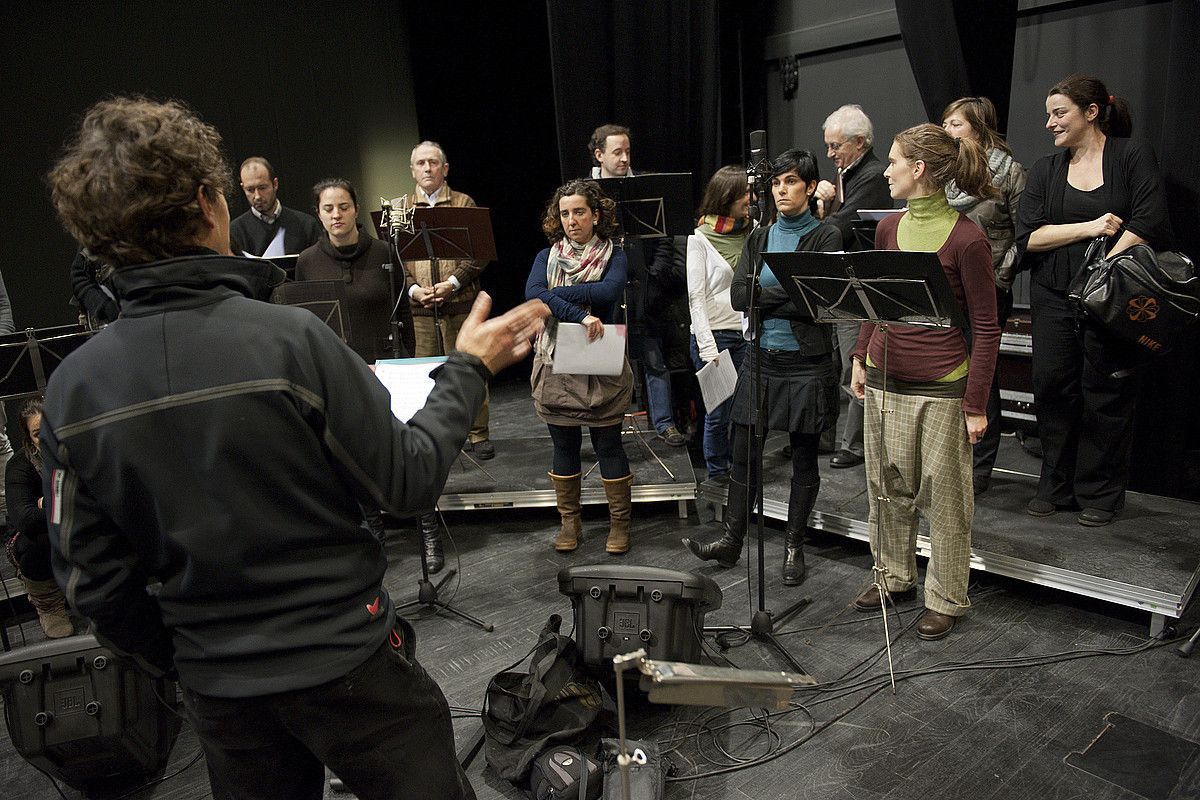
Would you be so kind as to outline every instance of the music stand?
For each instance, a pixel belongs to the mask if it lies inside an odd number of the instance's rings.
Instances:
[[[652,173],[626,177],[594,179],[604,194],[615,202],[619,229],[617,241],[631,263],[643,263],[642,240],[687,235],[694,231],[691,173]],[[630,428],[643,448],[659,465],[672,481],[676,476],[646,442],[642,431],[633,418]],[[629,317],[627,288],[624,304],[625,320],[629,334],[626,341],[627,355],[633,337]],[[638,309],[641,314],[645,315],[646,309]]]
[[[31,396],[43,393],[50,375],[66,357],[95,333],[75,325],[38,329],[28,328],[21,332],[0,336],[0,401]]]
[[[788,253],[763,253],[763,257],[797,306],[807,309],[816,322],[861,321],[877,325],[884,336],[883,373],[887,374],[888,324],[904,324],[928,327],[966,327],[967,320],[935,253],[869,250],[855,253],[794,252]],[[893,691],[895,686],[886,608],[891,601],[885,585],[886,568],[880,565],[881,515],[877,513],[874,528],[869,532],[873,557],[873,588],[879,590],[886,648]],[[885,378],[880,401],[879,451],[882,455],[887,410],[887,382]],[[875,498],[877,503],[891,502],[884,492],[883,461],[876,463],[881,494]]]
[[[275,288],[270,297],[272,303],[297,307],[306,308],[317,316],[335,332],[343,342],[350,344],[352,340],[352,322],[347,302],[344,282],[337,280],[322,280],[320,281],[295,281],[282,284]]]

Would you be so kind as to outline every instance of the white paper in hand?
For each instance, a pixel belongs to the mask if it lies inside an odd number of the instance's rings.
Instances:
[[[720,351],[716,359],[707,363],[696,374],[706,409],[714,409],[733,395],[737,380],[737,371],[734,365],[733,360],[728,351]]]
[[[624,366],[626,330],[625,325],[605,324],[600,338],[593,342],[588,340],[586,327],[578,323],[560,323],[557,328],[553,359],[553,369],[556,374],[574,374],[614,376],[621,374]]]
[[[433,370],[448,359],[444,357],[397,359],[381,360],[375,363],[375,374],[389,392],[391,399],[391,409],[394,416],[402,422],[408,422],[425,405],[434,385],[434,379],[429,375]]]

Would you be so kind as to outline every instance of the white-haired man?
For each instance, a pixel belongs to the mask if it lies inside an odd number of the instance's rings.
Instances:
[[[834,162],[836,169],[834,181],[820,180],[815,193],[818,203],[818,215],[840,229],[847,250],[859,249],[851,227],[861,209],[876,209],[893,207],[883,165],[873,153],[873,125],[860,106],[849,104],[840,107],[827,117],[822,126],[827,156]],[[849,398],[848,412],[838,450],[831,458],[830,465],[835,468],[849,468],[863,463],[863,403],[855,398],[849,387],[851,371],[850,353],[858,340],[859,322],[836,323],[836,331],[842,371],[841,387]]]

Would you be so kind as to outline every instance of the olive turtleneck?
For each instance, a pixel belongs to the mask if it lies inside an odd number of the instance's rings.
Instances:
[[[897,242],[901,250],[916,252],[936,252],[945,244],[960,215],[949,205],[943,189],[925,197],[909,198],[907,211],[900,220],[897,231]]]

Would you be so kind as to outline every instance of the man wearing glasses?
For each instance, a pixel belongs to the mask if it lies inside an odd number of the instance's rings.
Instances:
[[[850,227],[861,209],[891,208],[893,204],[883,172],[885,167],[873,153],[873,125],[859,105],[844,105],[829,115],[822,125],[827,156],[835,163],[836,171],[834,181],[821,180],[816,189],[817,215],[839,227],[846,250],[863,250]],[[851,369],[850,353],[856,345],[860,324],[856,322],[840,322],[835,325],[842,371],[841,389],[849,396],[848,414],[838,450],[831,458],[830,465],[835,468],[853,467],[863,463],[863,403],[855,398],[849,388]]]

